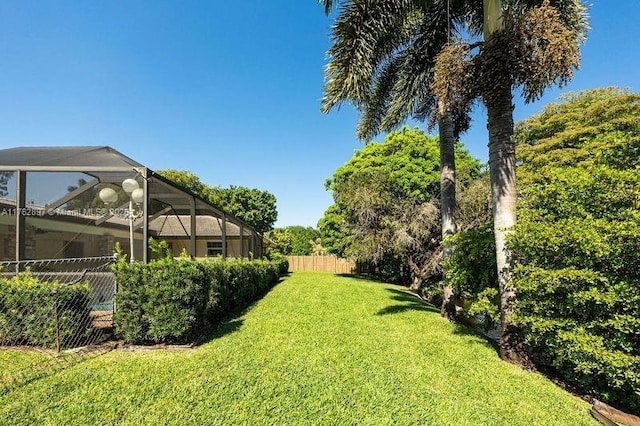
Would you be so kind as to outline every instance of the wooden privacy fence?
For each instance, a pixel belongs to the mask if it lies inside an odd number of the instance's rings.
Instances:
[[[339,258],[332,255],[328,255],[324,256],[287,256],[290,272],[303,271],[329,272],[339,274],[354,274],[357,272],[356,263],[347,259]]]

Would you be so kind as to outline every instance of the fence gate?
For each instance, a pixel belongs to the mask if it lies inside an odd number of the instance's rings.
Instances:
[[[112,323],[116,285],[110,267],[115,257],[42,260],[14,262],[0,262],[0,391],[5,391],[68,366],[110,350],[110,345],[103,344],[112,336]]]

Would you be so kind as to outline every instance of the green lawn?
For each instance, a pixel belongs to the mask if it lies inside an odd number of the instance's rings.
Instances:
[[[0,350],[0,393],[5,387],[13,385],[16,381],[20,381],[25,377],[34,377],[34,370],[39,369],[42,364],[49,363],[53,355],[43,351],[29,350],[15,350],[10,348],[2,347]]]
[[[436,311],[405,293],[401,287],[319,273],[295,273],[277,286],[249,311],[226,325],[211,341],[194,350],[136,353],[116,351],[80,364],[0,396],[0,422],[7,424],[292,424],[410,424],[563,425],[596,424],[588,414],[588,404],[563,391],[544,378],[500,361],[494,349],[478,337],[441,319]]]
[[[8,371],[14,371],[27,369],[34,365],[46,360],[50,359],[52,355],[44,351],[30,350],[15,350],[3,347],[4,348],[0,348],[0,375]]]

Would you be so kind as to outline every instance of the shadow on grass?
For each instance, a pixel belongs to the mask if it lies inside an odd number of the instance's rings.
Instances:
[[[274,285],[260,293],[253,299],[244,303],[228,312],[215,321],[208,330],[204,330],[202,335],[195,343],[196,346],[200,346],[222,337],[239,331],[245,320],[240,318],[253,309],[254,305],[261,300],[278,285],[284,281],[282,278],[288,276],[288,274],[280,277]]]
[[[456,323],[455,326],[454,333],[452,334],[467,337],[474,337],[475,339],[467,341],[467,344],[479,344],[486,347],[493,349],[499,358],[499,351],[498,342],[491,339],[483,334],[480,330],[470,326],[462,324]]]
[[[218,328],[214,331],[205,336],[202,340],[198,342],[198,345],[202,345],[210,342],[214,340],[234,333],[240,330],[245,320],[238,318],[220,324]]]
[[[335,274],[335,276],[345,278],[350,278],[360,280],[364,280],[383,284],[387,284],[402,285],[401,283],[392,281],[386,280],[376,275],[368,274],[349,274],[342,273],[338,274]]]
[[[408,311],[440,312],[440,310],[434,306],[426,302],[407,291],[392,289],[387,289],[388,292],[392,293],[391,300],[401,302],[400,304],[396,304],[390,305],[378,311],[376,315],[380,316],[401,313]]]

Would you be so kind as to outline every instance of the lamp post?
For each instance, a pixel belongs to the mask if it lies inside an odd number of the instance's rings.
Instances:
[[[135,260],[134,255],[134,220],[136,217],[134,207],[134,203],[139,204],[144,201],[144,191],[135,179],[129,178],[122,181],[122,188],[129,197],[129,205],[127,214],[129,222],[130,254],[130,261],[132,264]],[[116,191],[111,188],[107,187],[98,192],[100,199],[107,205],[116,202],[118,198]]]

